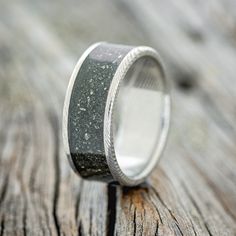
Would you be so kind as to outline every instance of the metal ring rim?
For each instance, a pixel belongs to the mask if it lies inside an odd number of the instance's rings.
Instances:
[[[164,68],[162,61],[158,53],[152,48],[144,46],[140,46],[132,49],[123,59],[117,69],[112,81],[109,89],[105,111],[104,124],[104,144],[107,162],[111,173],[114,179],[122,185],[129,186],[134,186],[139,184],[145,181],[145,180],[153,170],[157,164],[163,152],[167,139],[169,129],[170,121],[170,112],[171,108],[169,84],[165,75]],[[151,157],[150,161],[143,170],[139,174],[134,177],[130,177],[125,174],[121,169],[116,158],[114,145],[113,138],[113,130],[112,128],[114,107],[119,90],[120,84],[124,78],[128,70],[132,65],[135,61],[144,56],[149,56],[155,59],[160,67],[160,68],[164,83],[164,91],[165,95],[164,102],[164,112],[163,116],[164,126],[162,130],[158,144],[158,148],[154,156]]]
[[[144,182],[147,177],[152,171],[156,165],[162,153],[165,146],[166,141],[169,128],[170,120],[170,102],[169,87],[167,79],[165,75],[164,70],[163,64],[161,59],[157,52],[152,48],[144,46],[140,46],[138,47],[134,47],[123,59],[119,65],[114,75],[109,89],[105,108],[103,136],[104,136],[104,145],[106,161],[114,181],[118,181],[121,185],[130,186],[134,186]],[[136,176],[131,178],[124,174],[119,165],[116,158],[113,140],[112,126],[113,118],[112,118],[117,95],[119,92],[119,86],[122,80],[130,67],[137,59],[144,56],[150,56],[154,58],[157,62],[160,67],[164,83],[165,101],[165,111],[163,115],[164,124],[164,128],[161,134],[159,145],[159,150],[156,157],[152,157],[150,163],[149,162],[143,171]],[[99,42],[90,46],[82,55],[78,61],[76,65],[70,78],[69,84],[66,93],[63,111],[63,120],[62,133],[63,141],[66,153],[70,164],[73,170],[80,176],[81,176],[76,168],[71,156],[70,151],[68,137],[68,114],[71,94],[76,77],[83,63],[89,54],[97,47],[104,42]]]

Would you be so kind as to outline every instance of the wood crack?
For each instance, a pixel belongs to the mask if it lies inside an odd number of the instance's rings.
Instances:
[[[0,207],[5,198],[7,190],[8,182],[9,178],[9,174],[7,174],[4,180],[4,182],[0,196]]]
[[[148,193],[147,195],[148,197],[151,202],[157,213],[161,224],[163,224],[162,218],[159,211],[157,207],[154,203],[152,199],[150,197]],[[157,231],[159,226],[159,221],[157,221],[158,225],[157,226]]]
[[[192,196],[183,182],[182,181],[182,185],[184,189],[190,200],[194,206],[201,218],[202,218],[203,222],[204,225],[209,235],[212,236],[212,234],[208,226],[206,221],[205,220],[203,215],[195,200],[194,200]]]
[[[108,200],[107,217],[107,236],[113,236],[115,231],[116,215],[116,204],[117,200],[116,191],[116,186],[109,184],[107,190],[108,196]]]
[[[151,188],[157,197],[160,201],[163,206],[167,209],[170,215],[173,219],[175,222],[175,224],[178,230],[181,235],[184,235],[179,225],[179,222],[178,221],[171,210],[164,202],[160,196],[159,194],[154,187],[151,187]]]
[[[78,231],[78,235],[80,236],[84,235],[83,230],[83,226],[81,221],[79,221]]]
[[[158,219],[156,223],[155,236],[158,236],[159,226],[159,224]]]
[[[194,225],[191,218],[189,219],[192,226],[192,228],[195,236],[196,235],[197,235],[196,231],[194,227]],[[166,175],[165,176],[170,182],[171,184],[172,182],[172,186],[174,186],[172,181],[170,177],[164,173],[162,173]],[[187,215],[187,212],[179,197],[178,197],[180,202],[181,202],[182,207]],[[177,192],[176,188],[175,191]]]
[[[53,206],[53,216],[56,230],[58,235],[60,235],[60,226],[57,215],[57,210],[59,195],[60,177],[60,168],[59,149],[59,134],[58,130],[59,130],[58,122],[57,118],[55,114],[51,112],[48,112],[50,122],[53,130],[55,146],[54,154],[55,172],[55,182],[54,187]]]
[[[75,220],[77,221],[79,213],[79,209],[81,197],[81,193],[83,189],[83,181],[81,178],[80,185],[80,189],[78,194],[77,195],[75,207]]]
[[[135,206],[133,219],[134,227],[134,231],[133,235],[135,236],[136,234],[137,229],[136,220],[136,212],[137,210]]]
[[[1,224],[0,232],[0,236],[3,236],[5,227],[4,217],[2,217]]]
[[[89,223],[90,221],[89,228],[89,235],[92,235],[93,221],[92,223],[93,217],[92,218],[93,211],[92,213],[92,208],[90,208],[89,211]]]
[[[24,205],[23,212],[23,220],[22,218],[23,224],[23,235],[26,236],[27,236],[27,219],[26,204],[26,200]]]
[[[42,200],[41,206],[42,204],[42,209],[43,209],[45,213],[46,225],[48,229],[49,233],[49,235],[52,235],[51,228],[49,224],[50,220],[49,219],[49,215],[48,210],[46,206],[44,201]]]

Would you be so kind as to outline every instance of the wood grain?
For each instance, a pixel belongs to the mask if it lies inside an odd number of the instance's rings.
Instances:
[[[218,235],[236,235],[236,121],[236,82],[235,78],[236,58],[236,26],[235,1],[231,0],[197,1],[175,0],[97,1],[64,1],[40,1],[21,0],[12,2],[0,1],[0,173],[0,236],[11,235]],[[166,68],[172,84],[173,115],[171,132],[166,150],[160,163],[148,181],[140,187],[126,188],[81,180],[72,171],[65,156],[62,143],[61,132],[62,109],[65,92],[71,72],[79,56],[90,44],[100,40],[133,45],[147,45],[157,48],[166,63]]]

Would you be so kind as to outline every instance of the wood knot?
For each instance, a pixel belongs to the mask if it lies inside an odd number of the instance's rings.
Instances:
[[[176,84],[178,89],[182,90],[184,92],[188,92],[192,90],[197,87],[197,79],[196,72],[192,71],[185,71],[181,70],[180,72],[179,70],[177,74],[176,72],[175,78]]]

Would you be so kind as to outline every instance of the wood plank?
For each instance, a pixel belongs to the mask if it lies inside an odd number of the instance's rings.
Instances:
[[[0,109],[1,113],[0,126],[0,235],[166,235],[236,235],[236,176],[235,141],[236,137],[235,112],[235,80],[234,69],[236,65],[235,40],[235,4],[233,0],[201,1],[146,1],[88,1],[84,2],[64,1],[51,2],[26,0],[12,3],[0,2]],[[158,166],[148,181],[140,187],[126,188],[81,180],[72,172],[64,153],[61,137],[61,121],[64,96],[70,74],[80,54],[93,42],[102,40],[135,45],[147,44],[158,49],[165,61],[173,89],[173,118],[170,136],[166,151]]]

